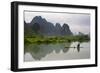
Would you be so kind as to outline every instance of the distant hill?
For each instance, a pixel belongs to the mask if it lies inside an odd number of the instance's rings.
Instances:
[[[54,24],[52,22],[48,22],[45,18],[43,18],[40,16],[35,16],[30,23],[26,23],[24,20],[24,33],[25,35],[29,35],[30,33],[30,35],[35,34],[37,34],[45,36],[60,36],[73,35],[73,33],[72,33],[68,24],[64,23],[62,27],[61,26],[59,23],[56,23],[55,27]]]

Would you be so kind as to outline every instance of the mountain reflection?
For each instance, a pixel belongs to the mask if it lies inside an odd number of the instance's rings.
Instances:
[[[23,52],[27,53],[27,52],[31,54],[32,57],[36,60],[40,60],[47,55],[53,52],[54,50],[56,54],[57,53],[60,53],[62,50],[63,53],[67,53],[69,51],[71,43],[59,43],[55,44],[33,44],[25,45],[24,49],[25,47],[25,51]],[[66,48],[65,49],[65,47],[66,47]]]

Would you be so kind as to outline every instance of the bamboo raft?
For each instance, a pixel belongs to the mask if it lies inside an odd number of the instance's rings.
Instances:
[[[67,48],[84,48],[82,47],[64,47]]]

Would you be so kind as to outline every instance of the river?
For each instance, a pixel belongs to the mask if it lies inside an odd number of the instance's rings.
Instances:
[[[80,59],[89,59],[90,57],[90,42],[81,42],[83,43],[76,42],[72,42],[70,43],[59,43],[53,44],[55,43],[51,44],[33,44],[25,45],[24,48],[24,60],[25,62],[38,61],[43,61],[58,60],[65,60]]]

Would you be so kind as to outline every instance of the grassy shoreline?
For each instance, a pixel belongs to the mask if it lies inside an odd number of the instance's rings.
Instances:
[[[77,35],[79,36],[53,36],[49,37],[37,36],[28,37],[24,37],[24,43],[26,44],[30,44],[34,43],[32,44],[37,43],[39,44],[43,43],[47,44],[52,43],[56,43],[69,42],[76,42],[74,41],[82,42],[89,41],[91,39],[86,35],[79,35],[81,36]]]

